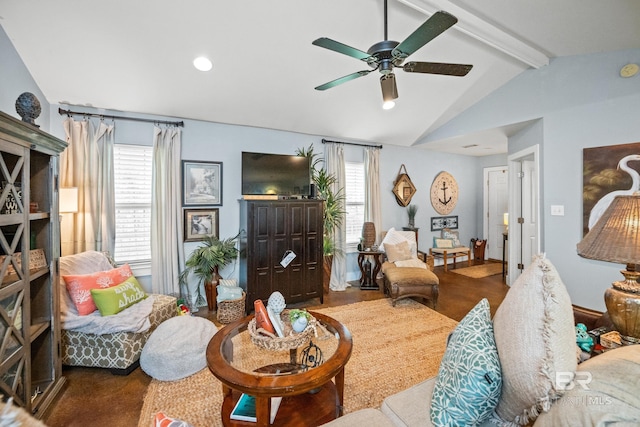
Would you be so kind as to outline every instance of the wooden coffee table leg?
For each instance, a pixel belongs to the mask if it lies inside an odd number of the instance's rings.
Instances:
[[[338,396],[338,416],[343,416],[343,410],[344,388],[344,368],[342,368],[337,374],[335,378],[335,382]]]
[[[447,270],[448,272],[447,257],[447,252],[445,249],[443,252],[444,268],[445,273]],[[454,257],[454,261],[455,263],[455,259]]]
[[[268,427],[270,423],[270,411],[271,397],[256,397],[256,420],[257,418],[256,426],[264,427]]]
[[[223,398],[229,396],[231,396],[232,392],[232,389],[229,387],[223,384],[222,387]]]

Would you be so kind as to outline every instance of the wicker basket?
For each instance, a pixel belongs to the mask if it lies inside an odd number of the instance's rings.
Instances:
[[[233,300],[226,300],[218,302],[217,307],[217,320],[223,324],[227,324],[240,319],[245,316],[245,304],[246,294],[244,291],[240,298]]]
[[[277,351],[296,349],[307,343],[316,332],[317,320],[312,316],[306,328],[300,333],[293,331],[290,324],[288,310],[284,310],[281,314],[281,318],[285,327],[284,333],[285,337],[269,336],[265,335],[257,330],[255,318],[251,319],[248,325],[248,330],[253,343],[268,350]]]

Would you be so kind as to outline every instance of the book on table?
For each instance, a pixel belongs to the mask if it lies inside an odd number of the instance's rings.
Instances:
[[[255,422],[257,421],[256,412],[256,400],[254,396],[243,393],[231,413],[230,418],[236,420]],[[271,400],[270,425],[274,422],[276,415],[282,399],[282,397],[272,397]]]

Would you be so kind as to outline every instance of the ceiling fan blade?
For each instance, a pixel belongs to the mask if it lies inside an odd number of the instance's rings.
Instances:
[[[337,86],[341,84],[357,78],[365,76],[375,70],[371,70],[366,70],[355,72],[350,74],[331,81],[316,87],[315,86],[315,90],[322,91]]]
[[[439,11],[434,14],[417,29],[413,33],[397,46],[393,49],[392,54],[394,58],[399,58],[403,59],[407,57],[452,26],[457,22],[457,18],[449,13],[443,11]]]
[[[402,68],[407,72],[425,73],[458,76],[465,76],[473,67],[473,65],[443,63],[425,62],[414,62],[407,62]]]
[[[314,40],[311,44],[328,49],[366,62],[372,56],[366,52],[360,50],[328,38],[324,37]]]

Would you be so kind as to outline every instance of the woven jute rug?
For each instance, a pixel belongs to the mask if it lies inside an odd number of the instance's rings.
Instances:
[[[503,273],[502,272],[502,263],[486,263],[488,264],[477,265],[469,267],[453,269],[448,270],[451,272],[473,278],[482,278]]]
[[[440,362],[445,350],[446,338],[458,323],[410,299],[399,300],[394,308],[388,298],[316,310],[341,322],[350,330],[353,340],[352,355],[345,369],[345,413],[368,407],[379,407],[385,397],[405,389],[437,374]],[[197,427],[221,426],[220,411],[222,400],[222,384],[205,368],[196,374],[182,380],[167,382],[152,380],[146,393],[138,427],[150,427],[155,413],[162,411],[167,415],[185,420]]]

